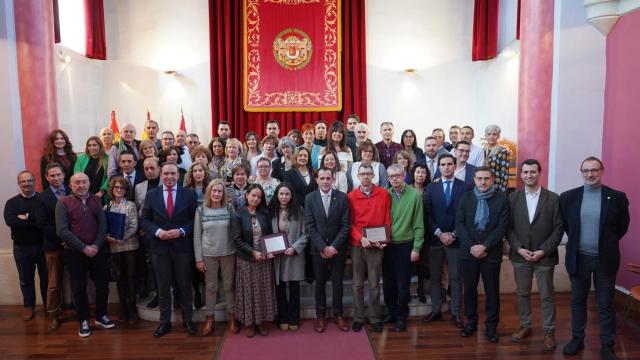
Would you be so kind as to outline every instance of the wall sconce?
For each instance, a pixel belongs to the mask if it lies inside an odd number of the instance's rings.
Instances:
[[[415,74],[417,70],[414,68],[408,68],[403,70],[407,75],[411,76]]]
[[[170,75],[176,75],[177,71],[175,70],[167,70],[163,71],[165,73],[163,74]]]
[[[65,53],[66,52],[62,49],[61,48],[58,52],[58,57],[61,62],[68,63],[71,61],[71,57]]]

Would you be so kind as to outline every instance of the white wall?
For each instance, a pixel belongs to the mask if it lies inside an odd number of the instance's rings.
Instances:
[[[116,110],[119,127],[126,122],[132,122],[141,135],[146,115],[146,107],[150,108],[153,119],[159,122],[161,130],[177,130],[179,125],[180,109],[184,111],[187,131],[203,134],[205,139],[209,139],[211,131],[208,12],[208,0],[184,0],[180,2],[180,11],[176,11],[175,2],[170,0],[105,0],[105,26],[107,46],[107,61],[91,60],[65,49],[71,58],[69,64],[59,61],[57,65],[60,127],[69,132],[76,151],[83,151],[85,139],[90,135],[98,133],[99,129],[110,124],[110,110]],[[177,70],[176,76],[165,75],[164,70]],[[58,45],[58,50],[65,48]]]
[[[581,161],[591,155],[600,157],[602,152],[605,76],[606,61],[605,52],[606,38],[585,20],[586,12],[583,2],[571,0],[555,0],[554,48],[554,69],[553,73],[549,179],[549,188],[558,192],[579,186],[582,182],[578,169]]]
[[[503,56],[485,62],[471,62],[473,12],[473,2],[465,0],[400,0],[396,1],[370,0],[367,4],[366,20],[367,42],[367,80],[368,114],[373,140],[379,140],[379,124],[383,121],[393,121],[396,125],[395,141],[399,141],[402,130],[409,128],[415,130],[422,144],[424,137],[431,134],[432,128],[441,127],[446,129],[453,124],[472,126],[476,132],[476,141],[480,138],[486,125],[495,123],[503,128],[502,136],[515,141],[517,128],[518,67],[517,57],[512,58]],[[408,68],[418,69],[411,77],[402,71]]]

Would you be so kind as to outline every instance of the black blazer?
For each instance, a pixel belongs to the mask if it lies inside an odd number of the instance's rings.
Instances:
[[[162,183],[159,186],[149,191],[146,196],[140,218],[141,226],[145,234],[150,240],[150,248],[152,253],[163,255],[171,251],[178,253],[188,253],[193,251],[193,235],[194,217],[197,206],[197,199],[196,195],[192,190],[176,185],[177,189],[173,213],[171,218],[168,217],[164,200]],[[185,235],[170,241],[162,240],[155,236],[157,229],[167,230],[180,228],[184,229]]]
[[[271,165],[272,165],[272,170],[271,175],[272,177],[277,179],[281,182],[283,181],[284,175],[287,170],[285,170],[285,161],[283,157],[279,157],[273,161]]]
[[[466,164],[465,173],[465,177],[464,181],[472,190],[475,185],[474,180],[474,174],[476,167],[473,165],[468,163]]]
[[[320,190],[317,190],[307,195],[305,199],[305,227],[309,235],[311,253],[317,255],[327,246],[333,246],[339,253],[344,254],[350,230],[350,222],[348,202],[346,194],[336,190],[332,189],[328,216],[326,215],[323,204]]]
[[[293,168],[285,172],[283,180],[284,182],[288,182],[293,188],[293,195],[300,206],[305,206],[305,201],[306,195],[316,190],[317,189],[317,185],[312,169],[308,168],[310,176],[310,182],[308,185],[300,173],[298,169]]]
[[[36,214],[36,224],[43,234],[43,250],[46,251],[63,250],[63,240],[56,235],[55,210],[58,199],[52,191],[50,187],[48,187],[37,195],[41,205],[37,207]],[[66,194],[69,195],[69,188],[65,187]]]
[[[254,260],[251,253],[254,249],[252,221],[252,215],[244,208],[234,215],[232,215],[231,222],[231,235],[236,247],[238,256],[245,261],[250,261]],[[262,235],[267,235],[272,234],[271,222],[266,211],[257,211],[255,216],[261,227]]]
[[[424,214],[424,220],[426,227],[426,234],[425,239],[431,239],[431,244],[441,244],[440,240],[433,234],[438,228],[443,232],[451,232],[455,230],[455,222],[456,212],[462,194],[468,190],[468,186],[462,181],[458,179],[454,179],[451,195],[451,201],[448,207],[446,206],[443,185],[440,181],[428,184],[423,196]],[[459,248],[459,242],[457,239],[449,247]]]
[[[481,233],[477,231],[474,221],[476,209],[477,200],[473,191],[468,191],[462,195],[456,215],[456,224],[455,228],[460,244],[460,259],[473,260],[477,259],[470,254],[471,245],[483,244],[487,249],[488,256],[480,260],[489,262],[498,263],[502,261],[503,245],[503,239],[507,231],[509,223],[509,205],[507,197],[503,194],[499,192],[495,192],[494,196],[487,200],[490,215],[486,230]]]
[[[601,192],[600,229],[599,240],[599,266],[605,275],[615,275],[619,268],[620,258],[619,241],[627,232],[630,221],[630,217],[628,209],[629,203],[625,193],[603,185]],[[573,275],[577,273],[577,262],[580,234],[580,212],[584,190],[583,186],[563,192],[560,197],[560,207],[565,231],[568,237],[566,248],[565,264],[568,274]]]

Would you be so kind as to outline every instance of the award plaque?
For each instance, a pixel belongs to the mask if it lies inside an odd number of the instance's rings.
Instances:
[[[284,253],[287,248],[289,248],[289,243],[287,237],[285,233],[277,233],[272,235],[262,236],[260,239],[261,246],[263,254],[270,254],[275,255],[279,254]]]
[[[379,226],[367,227],[363,228],[363,234],[368,240],[382,244],[385,244],[391,241],[389,233],[387,227],[383,225],[384,226]]]

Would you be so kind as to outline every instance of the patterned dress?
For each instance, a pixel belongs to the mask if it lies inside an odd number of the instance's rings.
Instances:
[[[494,189],[503,193],[507,191],[509,175],[510,154],[507,149],[497,145],[493,150],[485,149],[485,160],[487,165],[491,170],[495,178]]]
[[[258,262],[253,260],[246,261],[238,257],[236,264],[236,285],[235,308],[238,320],[246,326],[254,325],[258,325],[265,321],[271,321],[275,320],[276,314],[276,303],[275,282],[273,268],[273,259],[269,259]],[[255,217],[253,219],[253,244],[255,250],[261,251],[260,242],[259,240],[262,234],[261,226]]]
[[[263,181],[265,180],[256,179],[255,182],[256,183],[262,186],[265,193],[266,203],[269,204],[275,192],[276,187],[280,184],[279,180],[275,178],[270,178],[269,180]]]

